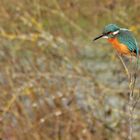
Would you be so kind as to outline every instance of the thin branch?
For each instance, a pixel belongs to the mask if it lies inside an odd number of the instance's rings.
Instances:
[[[119,59],[121,62],[123,66],[125,71],[128,78],[129,80],[130,78],[130,74],[128,69],[124,61],[120,55],[116,52],[116,53],[119,58]]]
[[[128,114],[129,114],[128,118],[129,126],[128,125],[129,129],[128,136],[128,140],[132,140],[133,138],[133,125],[134,117],[133,119],[134,110],[139,99],[139,97],[135,102],[134,95],[134,91],[136,83],[137,74],[138,68],[138,62],[139,58],[137,58],[136,66],[134,70],[135,70],[134,73],[134,75],[131,74],[133,73],[130,74],[128,69],[124,61],[121,56],[117,53],[117,55],[119,58],[123,66],[125,71],[128,78],[129,84],[129,88],[130,92],[129,93],[128,108]]]

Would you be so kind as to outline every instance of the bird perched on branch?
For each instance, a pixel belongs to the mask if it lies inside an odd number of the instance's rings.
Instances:
[[[135,38],[129,30],[124,28],[120,28],[120,27],[114,24],[110,24],[106,26],[105,27],[101,35],[95,38],[94,37],[94,41],[100,38],[105,38],[109,41],[108,42],[112,44],[114,48],[120,55],[133,56],[137,57],[139,54],[139,49]]]

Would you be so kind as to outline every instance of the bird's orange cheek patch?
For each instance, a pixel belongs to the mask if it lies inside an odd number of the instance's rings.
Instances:
[[[128,48],[128,47],[121,43],[115,38],[111,38],[113,39],[108,39],[108,40],[119,53],[124,54],[130,54],[130,52]]]

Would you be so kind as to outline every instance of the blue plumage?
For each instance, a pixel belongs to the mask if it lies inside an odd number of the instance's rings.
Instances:
[[[139,51],[138,46],[136,40],[130,31],[126,29],[120,29],[119,33],[116,35],[116,36],[119,41],[120,43],[121,41],[121,43],[126,45],[130,51],[136,53],[137,55]]]

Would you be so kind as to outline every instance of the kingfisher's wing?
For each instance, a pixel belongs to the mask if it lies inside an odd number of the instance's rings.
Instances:
[[[136,40],[130,31],[126,29],[120,29],[120,31],[118,35],[117,36],[118,40],[120,41],[118,42],[122,42],[121,43],[126,45],[130,51],[136,53],[137,55],[139,51],[138,46]]]

